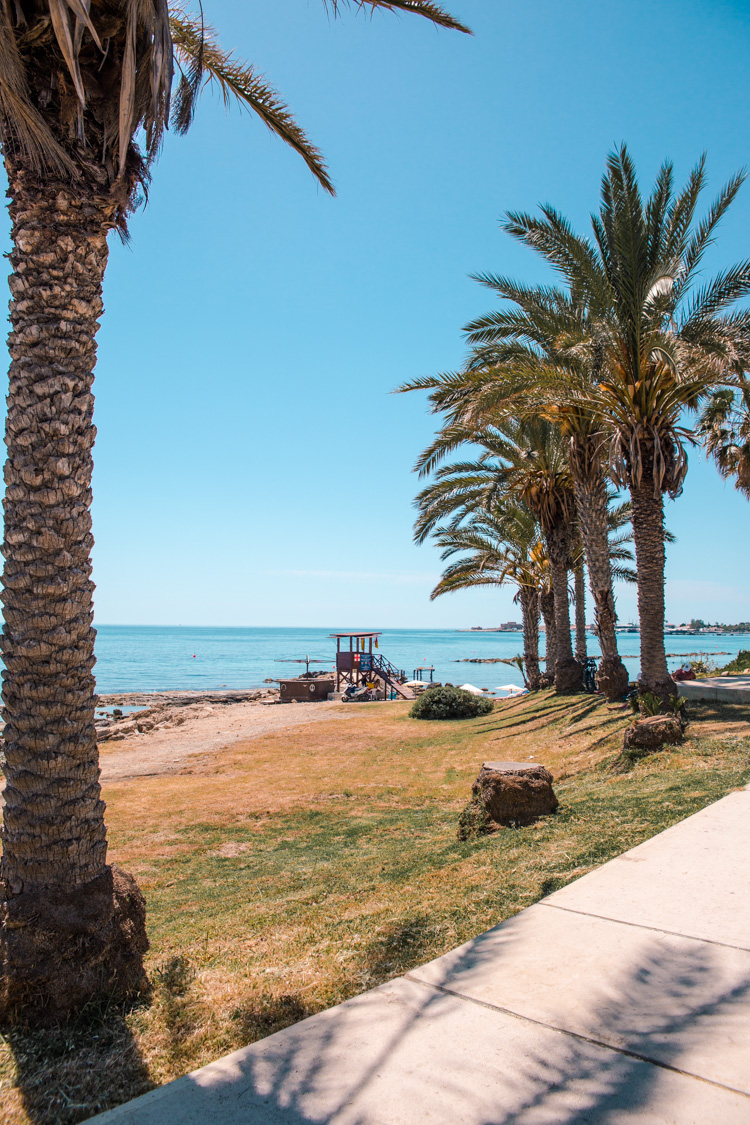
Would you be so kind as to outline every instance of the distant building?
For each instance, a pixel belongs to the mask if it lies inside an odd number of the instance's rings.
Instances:
[[[506,631],[523,631],[523,623],[510,621],[493,627],[487,627],[477,626],[471,627],[470,631],[485,631],[489,632]]]

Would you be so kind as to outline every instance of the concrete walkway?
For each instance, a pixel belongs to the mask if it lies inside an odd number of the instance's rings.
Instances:
[[[739,675],[735,676],[717,676],[700,680],[682,681],[677,684],[678,694],[689,700],[708,702],[750,703],[750,675]]]
[[[738,791],[612,861],[458,949],[402,977],[278,1033],[95,1119],[101,1125],[294,1125],[329,1122],[339,1125],[468,1125],[591,1123],[654,1125],[749,1125],[750,1109],[750,790]]]

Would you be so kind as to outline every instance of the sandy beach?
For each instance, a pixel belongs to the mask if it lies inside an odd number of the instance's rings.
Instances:
[[[148,708],[139,715],[127,716],[116,726],[133,727],[143,714],[148,720],[161,719],[149,730],[127,730],[116,738],[101,742],[99,747],[102,782],[179,773],[209,756],[238,742],[246,742],[271,732],[323,720],[349,720],[357,710],[355,706],[332,702],[278,704],[271,702],[208,702],[199,696],[195,702],[174,704],[175,692],[137,697],[139,701],[148,702]],[[135,703],[135,696],[108,696],[106,702]]]

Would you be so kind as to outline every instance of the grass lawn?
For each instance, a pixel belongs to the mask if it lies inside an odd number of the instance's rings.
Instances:
[[[133,872],[146,896],[151,944],[148,967],[153,993],[128,1009],[93,1009],[69,1025],[45,1032],[7,1031],[0,1045],[0,1119],[7,1125],[70,1125],[437,956],[750,780],[750,714],[740,706],[693,706],[687,742],[626,767],[617,762],[628,715],[586,695],[565,699],[545,693],[502,704],[491,716],[460,722],[427,722],[408,719],[408,704],[363,704],[349,723],[317,722],[235,745],[176,775],[135,779],[105,788],[111,860]],[[552,769],[561,809],[536,825],[466,842],[456,840],[457,820],[482,761],[532,758]]]

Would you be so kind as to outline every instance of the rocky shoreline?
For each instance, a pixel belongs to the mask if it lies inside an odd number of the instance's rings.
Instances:
[[[272,704],[278,702],[279,689],[255,689],[249,690],[183,691],[114,693],[102,694],[97,697],[95,725],[99,742],[125,739],[133,735],[180,726],[191,719],[208,717],[213,714],[215,708],[242,703]],[[122,713],[122,708],[141,708],[136,712]]]

